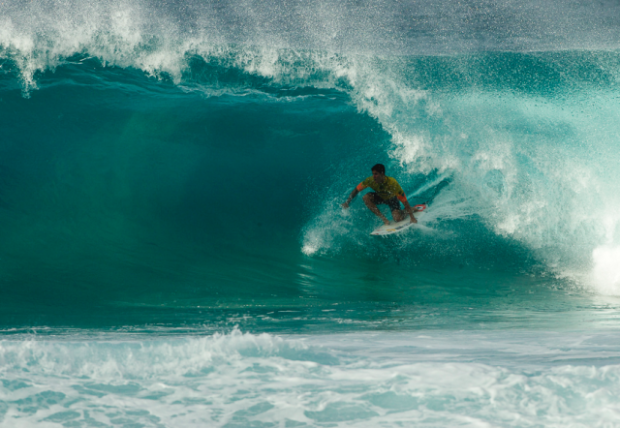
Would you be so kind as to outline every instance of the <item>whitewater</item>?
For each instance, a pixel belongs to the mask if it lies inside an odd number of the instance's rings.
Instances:
[[[349,1],[230,0],[136,1],[11,0],[0,2],[0,427],[612,427],[620,425],[620,89],[620,5],[611,1]],[[402,185],[411,204],[429,204],[418,225],[392,237],[369,236],[379,222],[358,197],[346,212],[340,205],[378,162]]]

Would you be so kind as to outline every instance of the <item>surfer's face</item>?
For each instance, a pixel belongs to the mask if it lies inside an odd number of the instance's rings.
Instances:
[[[376,182],[381,183],[383,182],[385,178],[385,174],[374,170],[372,172],[373,177]]]

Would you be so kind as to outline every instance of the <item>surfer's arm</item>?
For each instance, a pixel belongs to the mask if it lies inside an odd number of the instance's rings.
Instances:
[[[409,214],[412,223],[417,223],[417,221],[414,216],[414,211],[410,205],[405,195],[397,195],[398,199],[402,202],[405,208],[405,211]]]
[[[368,186],[363,185],[363,183],[360,183],[351,193],[348,198],[346,202],[342,204],[342,207],[346,209],[352,201],[359,193],[359,192],[367,187]]]

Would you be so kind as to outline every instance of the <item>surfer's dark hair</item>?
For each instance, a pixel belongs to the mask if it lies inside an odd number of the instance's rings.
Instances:
[[[382,164],[375,164],[371,169],[371,171],[376,171],[382,174],[385,174],[385,166]]]

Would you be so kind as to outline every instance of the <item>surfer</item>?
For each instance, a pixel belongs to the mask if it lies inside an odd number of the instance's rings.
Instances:
[[[385,217],[377,207],[378,204],[385,204],[390,208],[394,221],[397,222],[404,220],[405,214],[400,205],[399,200],[404,206],[406,211],[409,215],[412,223],[418,223],[414,216],[414,211],[410,205],[399,183],[394,178],[385,176],[385,166],[381,164],[376,164],[371,169],[372,175],[360,183],[351,193],[346,202],[342,204],[343,209],[347,209],[352,200],[357,196],[359,192],[368,187],[376,192],[370,192],[364,195],[363,199],[367,207],[386,224],[390,224],[389,220]]]

